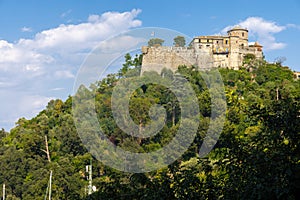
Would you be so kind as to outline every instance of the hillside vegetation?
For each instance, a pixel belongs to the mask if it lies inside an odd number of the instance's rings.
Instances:
[[[225,124],[219,140],[208,156],[200,159],[198,152],[209,125],[211,110],[210,94],[202,76],[213,79],[208,72],[200,72],[191,67],[181,66],[178,70],[191,84],[197,96],[201,113],[199,127],[194,141],[188,150],[172,164],[166,167],[152,172],[136,174],[121,172],[104,165],[92,157],[82,143],[76,131],[72,113],[72,98],[78,98],[87,103],[95,93],[97,116],[102,128],[111,142],[127,150],[134,152],[152,152],[164,146],[172,139],[180,124],[180,109],[175,95],[166,88],[155,84],[143,85],[132,94],[129,107],[130,114],[134,122],[143,126],[151,121],[147,111],[154,104],[163,105],[167,112],[165,125],[158,134],[150,138],[140,139],[123,133],[115,123],[111,109],[110,100],[112,91],[117,81],[139,74],[141,61],[141,57],[132,58],[126,54],[126,62],[118,74],[110,74],[104,79],[86,88],[82,86],[74,97],[69,97],[66,101],[59,100],[51,100],[45,109],[35,117],[29,120],[21,118],[10,132],[0,131],[0,184],[6,183],[7,200],[12,199],[38,200],[44,198],[48,183],[50,170],[53,170],[52,191],[52,199],[211,199],[299,199],[300,183],[300,82],[293,79],[293,73],[279,64],[270,64],[266,62],[255,62],[249,58],[241,70],[220,69],[225,87],[227,108]],[[91,196],[87,196],[87,176],[85,168],[92,160],[93,169],[93,184],[98,189]],[[151,72],[153,77],[160,76],[172,80],[174,73],[164,68],[162,75]],[[47,159],[45,140],[47,136],[51,162]],[[210,80],[213,82],[222,80]]]

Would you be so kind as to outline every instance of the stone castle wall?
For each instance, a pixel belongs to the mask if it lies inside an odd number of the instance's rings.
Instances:
[[[225,68],[238,69],[242,64],[244,55],[249,54],[254,54],[258,58],[262,58],[262,52],[250,47],[244,47],[230,53],[226,54],[214,54],[209,47],[207,48],[195,50],[194,48],[182,47],[166,47],[163,46],[159,47],[142,47],[143,59],[141,72],[148,71],[155,71],[160,73],[163,68],[171,69],[173,71],[177,70],[178,66],[183,65],[191,66],[192,65],[196,66],[200,70],[207,70],[211,68],[216,68],[220,67]]]
[[[183,65],[191,66],[196,64],[196,57],[194,49],[190,49],[186,47],[142,47],[143,59],[141,72],[148,71],[155,71],[159,73],[160,73],[163,68],[167,68],[173,70],[171,71],[176,71],[178,67],[178,66]]]
[[[175,72],[180,65],[195,66],[199,70],[207,70],[219,67],[225,68],[238,69],[243,63],[243,59],[246,54],[254,54],[257,59],[263,58],[262,50],[262,46],[257,43],[250,46],[248,44],[248,30],[237,27],[228,31],[228,36],[201,36],[194,38],[189,47],[169,47],[165,46],[151,47],[142,46],[143,59],[141,73],[148,71],[155,71],[160,73],[163,68],[170,69]]]

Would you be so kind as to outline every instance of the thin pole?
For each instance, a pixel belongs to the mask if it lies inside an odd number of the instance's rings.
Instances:
[[[3,184],[3,200],[5,200],[5,184]]]
[[[52,170],[50,170],[50,177],[48,183],[47,190],[46,188],[46,193],[44,199],[45,200],[47,199],[48,190],[49,192],[48,199],[51,200],[52,180]],[[48,161],[49,161],[50,164],[51,160],[49,149],[47,136],[45,134],[45,144],[46,150],[41,149],[43,150],[42,151],[46,153]]]
[[[51,200],[51,194],[52,190],[51,192],[52,188],[52,169],[50,172],[49,186],[49,200]]]

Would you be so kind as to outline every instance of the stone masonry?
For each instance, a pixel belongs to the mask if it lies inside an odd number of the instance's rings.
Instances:
[[[151,47],[143,46],[142,49],[143,57],[141,74],[145,71],[155,71],[160,73],[163,68],[171,69],[173,72],[181,65],[191,66],[192,65],[196,66],[198,70],[208,70],[212,68],[222,67],[223,68],[238,69],[242,65],[244,56],[247,54],[253,54],[258,60],[263,58],[262,46],[258,43],[250,44],[248,42],[248,30],[240,27],[235,27],[228,31],[226,36],[200,36],[193,38],[193,39],[188,47],[177,47],[165,46]]]

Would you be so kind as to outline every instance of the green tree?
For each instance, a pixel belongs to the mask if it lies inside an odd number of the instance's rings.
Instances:
[[[177,47],[184,47],[186,44],[185,38],[182,36],[178,36],[174,38],[174,43],[173,44]]]
[[[111,95],[118,81],[124,81],[126,87],[133,83],[141,64],[141,56],[131,57],[128,53],[125,57],[125,63],[122,70],[115,74],[110,74],[105,78],[93,84],[88,88],[81,86],[76,94],[65,101],[59,100],[51,100],[47,107],[36,116],[28,120],[24,118],[19,119],[15,127],[8,132],[0,130],[0,184],[6,183],[7,199],[43,199],[48,183],[50,170],[53,170],[52,189],[52,199],[203,199],[299,199],[300,181],[300,120],[299,116],[300,104],[300,81],[295,81],[290,70],[279,65],[256,61],[252,71],[245,68],[239,70],[219,69],[222,77],[217,78],[210,72],[198,72],[194,67],[182,66],[174,73],[165,68],[160,75],[155,72],[145,72],[145,78],[164,79],[179,84],[174,74],[178,73],[185,77],[193,88],[197,96],[201,115],[196,137],[188,150],[172,164],[152,172],[136,174],[119,172],[93,159],[93,184],[98,190],[90,196],[86,196],[85,189],[87,185],[85,167],[89,163],[92,156],[88,153],[77,134],[73,114],[79,115],[79,122],[89,118],[89,108],[94,101],[99,124],[83,123],[81,127],[87,137],[87,143],[95,138],[91,126],[100,126],[112,143],[130,152],[145,152],[158,151],[170,143],[181,124],[185,124],[183,131],[189,134],[193,121],[182,119],[180,105],[175,95],[168,88],[155,84],[144,84],[131,93],[129,105],[129,116],[142,129],[154,119],[164,122],[164,126],[156,135],[141,139],[125,133],[117,126],[111,110]],[[212,108],[217,110],[217,114],[222,111],[224,102],[222,95],[215,85],[221,82],[225,85],[227,107],[224,128],[213,150],[205,158],[199,158],[197,154],[211,123],[219,125],[218,118],[210,118]],[[152,106],[158,104],[165,108],[166,115],[154,118],[151,114],[156,108]],[[51,159],[49,163],[44,152],[45,146],[44,136],[47,136]],[[125,160],[124,167],[135,167],[140,163]],[[105,152],[105,146],[98,145],[100,154],[114,152]],[[187,114],[193,115],[193,106],[188,106]],[[210,80],[212,84],[207,86],[205,80]],[[77,105],[72,111],[72,101]],[[212,97],[218,99],[211,103]]]
[[[148,46],[150,47],[154,46],[153,47],[163,46],[162,45],[164,42],[164,40],[159,38],[153,38],[148,41]]]

